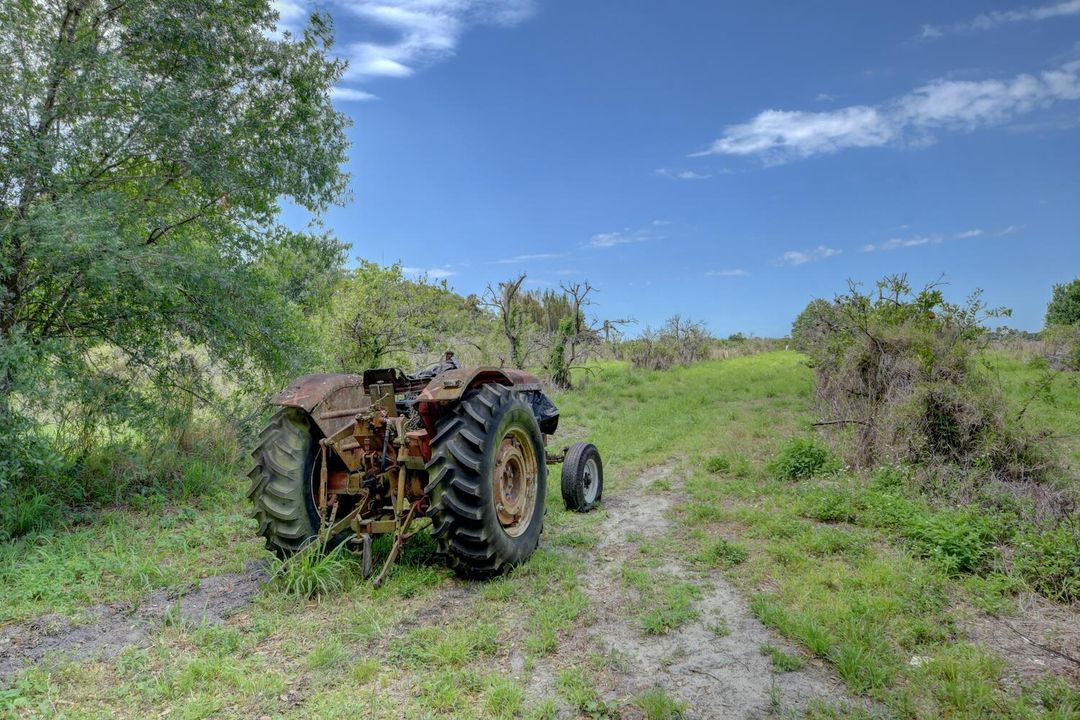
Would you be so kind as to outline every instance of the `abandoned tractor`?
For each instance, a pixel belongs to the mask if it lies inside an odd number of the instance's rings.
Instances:
[[[269,548],[284,560],[307,548],[328,549],[345,543],[362,558],[364,577],[371,574],[371,540],[375,535],[392,534],[395,539],[375,584],[380,584],[407,540],[427,526],[446,562],[465,577],[494,577],[528,559],[538,545],[545,514],[547,465],[562,463],[562,495],[567,509],[586,512],[601,500],[603,472],[599,453],[593,444],[576,443],[558,455],[547,455],[547,439],[558,427],[559,414],[535,377],[523,371],[494,368],[460,369],[449,352],[446,361],[411,376],[396,369],[374,369],[358,375],[310,375],[299,378],[271,401],[280,408],[260,436],[249,491],[259,529]]]

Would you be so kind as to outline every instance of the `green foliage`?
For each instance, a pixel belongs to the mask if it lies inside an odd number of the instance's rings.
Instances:
[[[1012,559],[1018,573],[1036,590],[1049,599],[1067,603],[1080,602],[1080,521],[1075,517],[1051,530],[1026,529],[1018,534],[1013,543],[1016,549]]]
[[[0,47],[9,48],[0,82],[0,310],[0,486],[80,480],[78,464],[105,439],[140,444],[133,431],[148,432],[154,444],[189,423],[199,407],[233,405],[221,383],[258,394],[305,365],[303,314],[322,296],[344,259],[343,246],[327,236],[294,232],[276,223],[281,199],[317,214],[347,197],[345,116],[334,109],[329,95],[345,66],[330,57],[332,35],[327,19],[316,13],[303,33],[270,38],[276,14],[269,0],[225,0],[216,4],[147,0],[113,3],[91,0],[79,3],[5,3],[0,11]]]
[[[815,438],[806,438],[794,437],[789,440],[774,459],[769,463],[768,470],[771,475],[779,479],[791,481],[803,479],[835,471],[839,464],[834,460],[828,447]]]
[[[574,318],[565,316],[560,322],[556,331],[545,368],[554,385],[559,388],[568,389],[571,385],[571,372],[566,356],[566,348],[568,340],[573,332],[574,326]]]
[[[840,322],[838,305],[822,299],[813,299],[799,314],[793,324],[791,332],[791,337],[795,347],[800,352],[811,354],[823,342],[828,342],[828,338],[836,332]]]
[[[991,553],[993,545],[993,527],[983,516],[967,511],[942,511],[937,513],[911,517],[900,530],[916,552],[940,564],[949,573],[973,572],[983,567]]]
[[[478,346],[476,341],[494,330],[492,317],[478,306],[476,298],[464,298],[452,292],[444,281],[432,282],[425,277],[406,278],[400,264],[385,267],[363,259],[357,268],[350,270],[336,288],[325,311],[318,314],[325,346],[332,355],[323,362],[342,371],[359,373],[368,368],[406,365],[416,356],[436,359],[447,349],[459,350],[458,345]],[[490,362],[490,358],[479,359]]]
[[[1045,323],[1047,327],[1058,326],[1071,326],[1080,324],[1080,277],[1068,283],[1054,285],[1051,300],[1047,308]]]

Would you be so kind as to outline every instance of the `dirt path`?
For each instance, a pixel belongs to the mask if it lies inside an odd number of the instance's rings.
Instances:
[[[608,696],[617,699],[632,697],[655,685],[686,704],[688,718],[751,718],[774,714],[800,713],[814,697],[833,705],[847,698],[839,685],[818,665],[810,664],[800,671],[773,673],[770,660],[759,649],[768,643],[796,655],[790,645],[763,626],[751,613],[745,599],[718,574],[694,576],[682,563],[671,563],[661,571],[680,579],[695,581],[703,587],[703,596],[694,603],[699,617],[666,636],[644,635],[634,615],[641,601],[621,583],[622,566],[637,553],[637,538],[654,539],[670,534],[672,527],[667,515],[673,493],[650,492],[647,488],[658,479],[672,479],[674,469],[666,465],[643,473],[628,488],[604,500],[608,516],[601,526],[601,538],[590,559],[583,586],[596,619],[587,632],[588,643],[620,659]],[[532,697],[550,696],[552,673],[538,666],[538,675],[529,686]],[[724,621],[731,633],[719,638],[710,626]],[[581,652],[570,644],[570,653]]]
[[[618,705],[656,685],[687,705],[689,718],[749,718],[800,712],[815,697],[834,704],[846,700],[841,687],[814,662],[798,672],[775,673],[760,648],[766,642],[795,655],[796,651],[760,623],[750,612],[746,601],[718,574],[699,574],[678,560],[656,569],[658,575],[696,583],[703,589],[694,606],[700,616],[664,637],[645,635],[636,617],[642,601],[622,583],[623,564],[639,556],[639,544],[671,537],[673,526],[667,515],[675,492],[654,492],[648,488],[662,477],[678,488],[673,466],[662,466],[643,473],[624,489],[604,499],[605,518],[599,525],[600,539],[589,556],[580,582],[590,603],[588,624],[562,641],[556,653],[527,661],[519,647],[506,658],[513,673],[527,686],[527,697],[534,701],[558,697],[556,679],[561,670],[601,654],[617,660],[599,675],[599,694]],[[113,658],[128,646],[146,644],[165,620],[174,616],[188,623],[222,622],[249,603],[267,577],[263,565],[253,564],[244,572],[209,577],[184,593],[158,591],[137,605],[122,603],[90,607],[78,624],[54,615],[0,629],[0,680],[8,679],[30,664],[49,663],[59,659]],[[454,587],[441,589],[433,604],[425,604],[421,614],[387,629],[389,638],[418,623],[440,625],[468,615],[479,597],[475,583],[455,583]],[[725,622],[731,633],[721,638],[710,628],[719,622]],[[576,717],[580,714],[558,699],[561,716]],[[379,654],[386,647],[365,647],[366,654]],[[622,716],[633,719],[635,710],[627,708]]]
[[[27,666],[61,660],[106,659],[115,657],[126,647],[143,644],[169,616],[193,625],[201,622],[220,623],[249,603],[268,576],[263,563],[250,563],[245,572],[218,575],[202,579],[197,585],[182,592],[159,590],[137,604],[125,602],[88,607],[78,622],[56,615],[45,615],[23,624],[15,624],[0,628],[0,681],[6,680]]]

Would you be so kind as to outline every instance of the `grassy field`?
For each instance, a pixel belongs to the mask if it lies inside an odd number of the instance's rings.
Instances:
[[[607,499],[629,492],[646,492],[668,507],[674,530],[661,538],[632,538],[636,558],[620,568],[625,591],[643,600],[627,610],[642,637],[663,636],[699,616],[698,602],[713,570],[741,589],[753,613],[797,649],[794,654],[770,644],[760,648],[776,672],[794,672],[812,662],[839,678],[850,695],[879,715],[912,718],[1071,718],[1080,713],[1076,679],[1016,673],[999,653],[968,630],[983,617],[1018,618],[1030,604],[1031,588],[1023,576],[993,562],[996,538],[945,532],[978,524],[962,512],[935,506],[905,492],[900,470],[857,475],[824,454],[805,474],[798,462],[821,449],[811,439],[813,376],[796,353],[776,352],[654,372],[634,371],[618,363],[603,364],[578,377],[578,388],[557,398],[564,420],[555,444],[589,438],[604,454]],[[583,587],[606,512],[578,515],[563,512],[556,482],[550,482],[545,535],[533,560],[507,577],[485,584],[461,582],[445,569],[424,563],[430,544],[413,544],[385,587],[376,591],[348,570],[343,588],[316,601],[297,598],[276,582],[263,587],[251,603],[223,624],[166,622],[147,644],[113,658],[23,671],[0,695],[0,713],[14,717],[463,717],[557,717],[561,711],[584,717],[680,717],[681,703],[659,688],[630,697],[611,696],[609,677],[620,672],[619,659],[594,648],[566,650],[595,619]],[[159,587],[183,588],[265,557],[247,517],[240,458],[199,472],[209,473],[208,492],[179,505],[113,510],[78,528],[0,546],[0,624],[55,613],[79,619],[88,604],[138,600]],[[1051,395],[1034,393],[1038,370],[997,355],[989,365],[1018,400],[1034,396],[1028,416],[1062,436],[1080,436],[1080,392],[1063,381]],[[555,697],[535,701],[527,690],[541,672],[553,674]],[[807,712],[818,717],[858,715],[866,710],[820,703]],[[1080,442],[1062,437],[1075,482]],[[662,464],[673,471],[642,487],[635,479]],[[711,626],[718,639],[731,632],[721,617]],[[667,571],[678,563],[696,571],[678,578]],[[1054,607],[1073,623],[1078,616],[1066,606]]]

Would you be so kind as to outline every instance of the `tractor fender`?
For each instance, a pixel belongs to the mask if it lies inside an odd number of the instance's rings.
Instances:
[[[439,374],[426,385],[417,398],[419,413],[428,433],[433,436],[438,419],[447,408],[458,401],[469,390],[491,382],[512,387],[525,394],[544,433],[549,434],[554,432],[558,422],[558,411],[543,392],[543,387],[537,377],[522,370],[491,367],[453,369]]]
[[[294,407],[302,410],[309,415],[325,436],[329,436],[351,422],[357,414],[367,410],[370,405],[370,399],[364,391],[362,376],[347,374],[313,374],[299,377],[270,399],[272,404],[285,407]]]
[[[525,391],[542,389],[539,379],[531,374],[521,370],[492,367],[481,367],[479,368],[459,368],[442,372],[430,381],[421,392],[418,398],[419,402],[450,402],[458,400],[469,389],[488,383],[496,383],[513,387]]]

